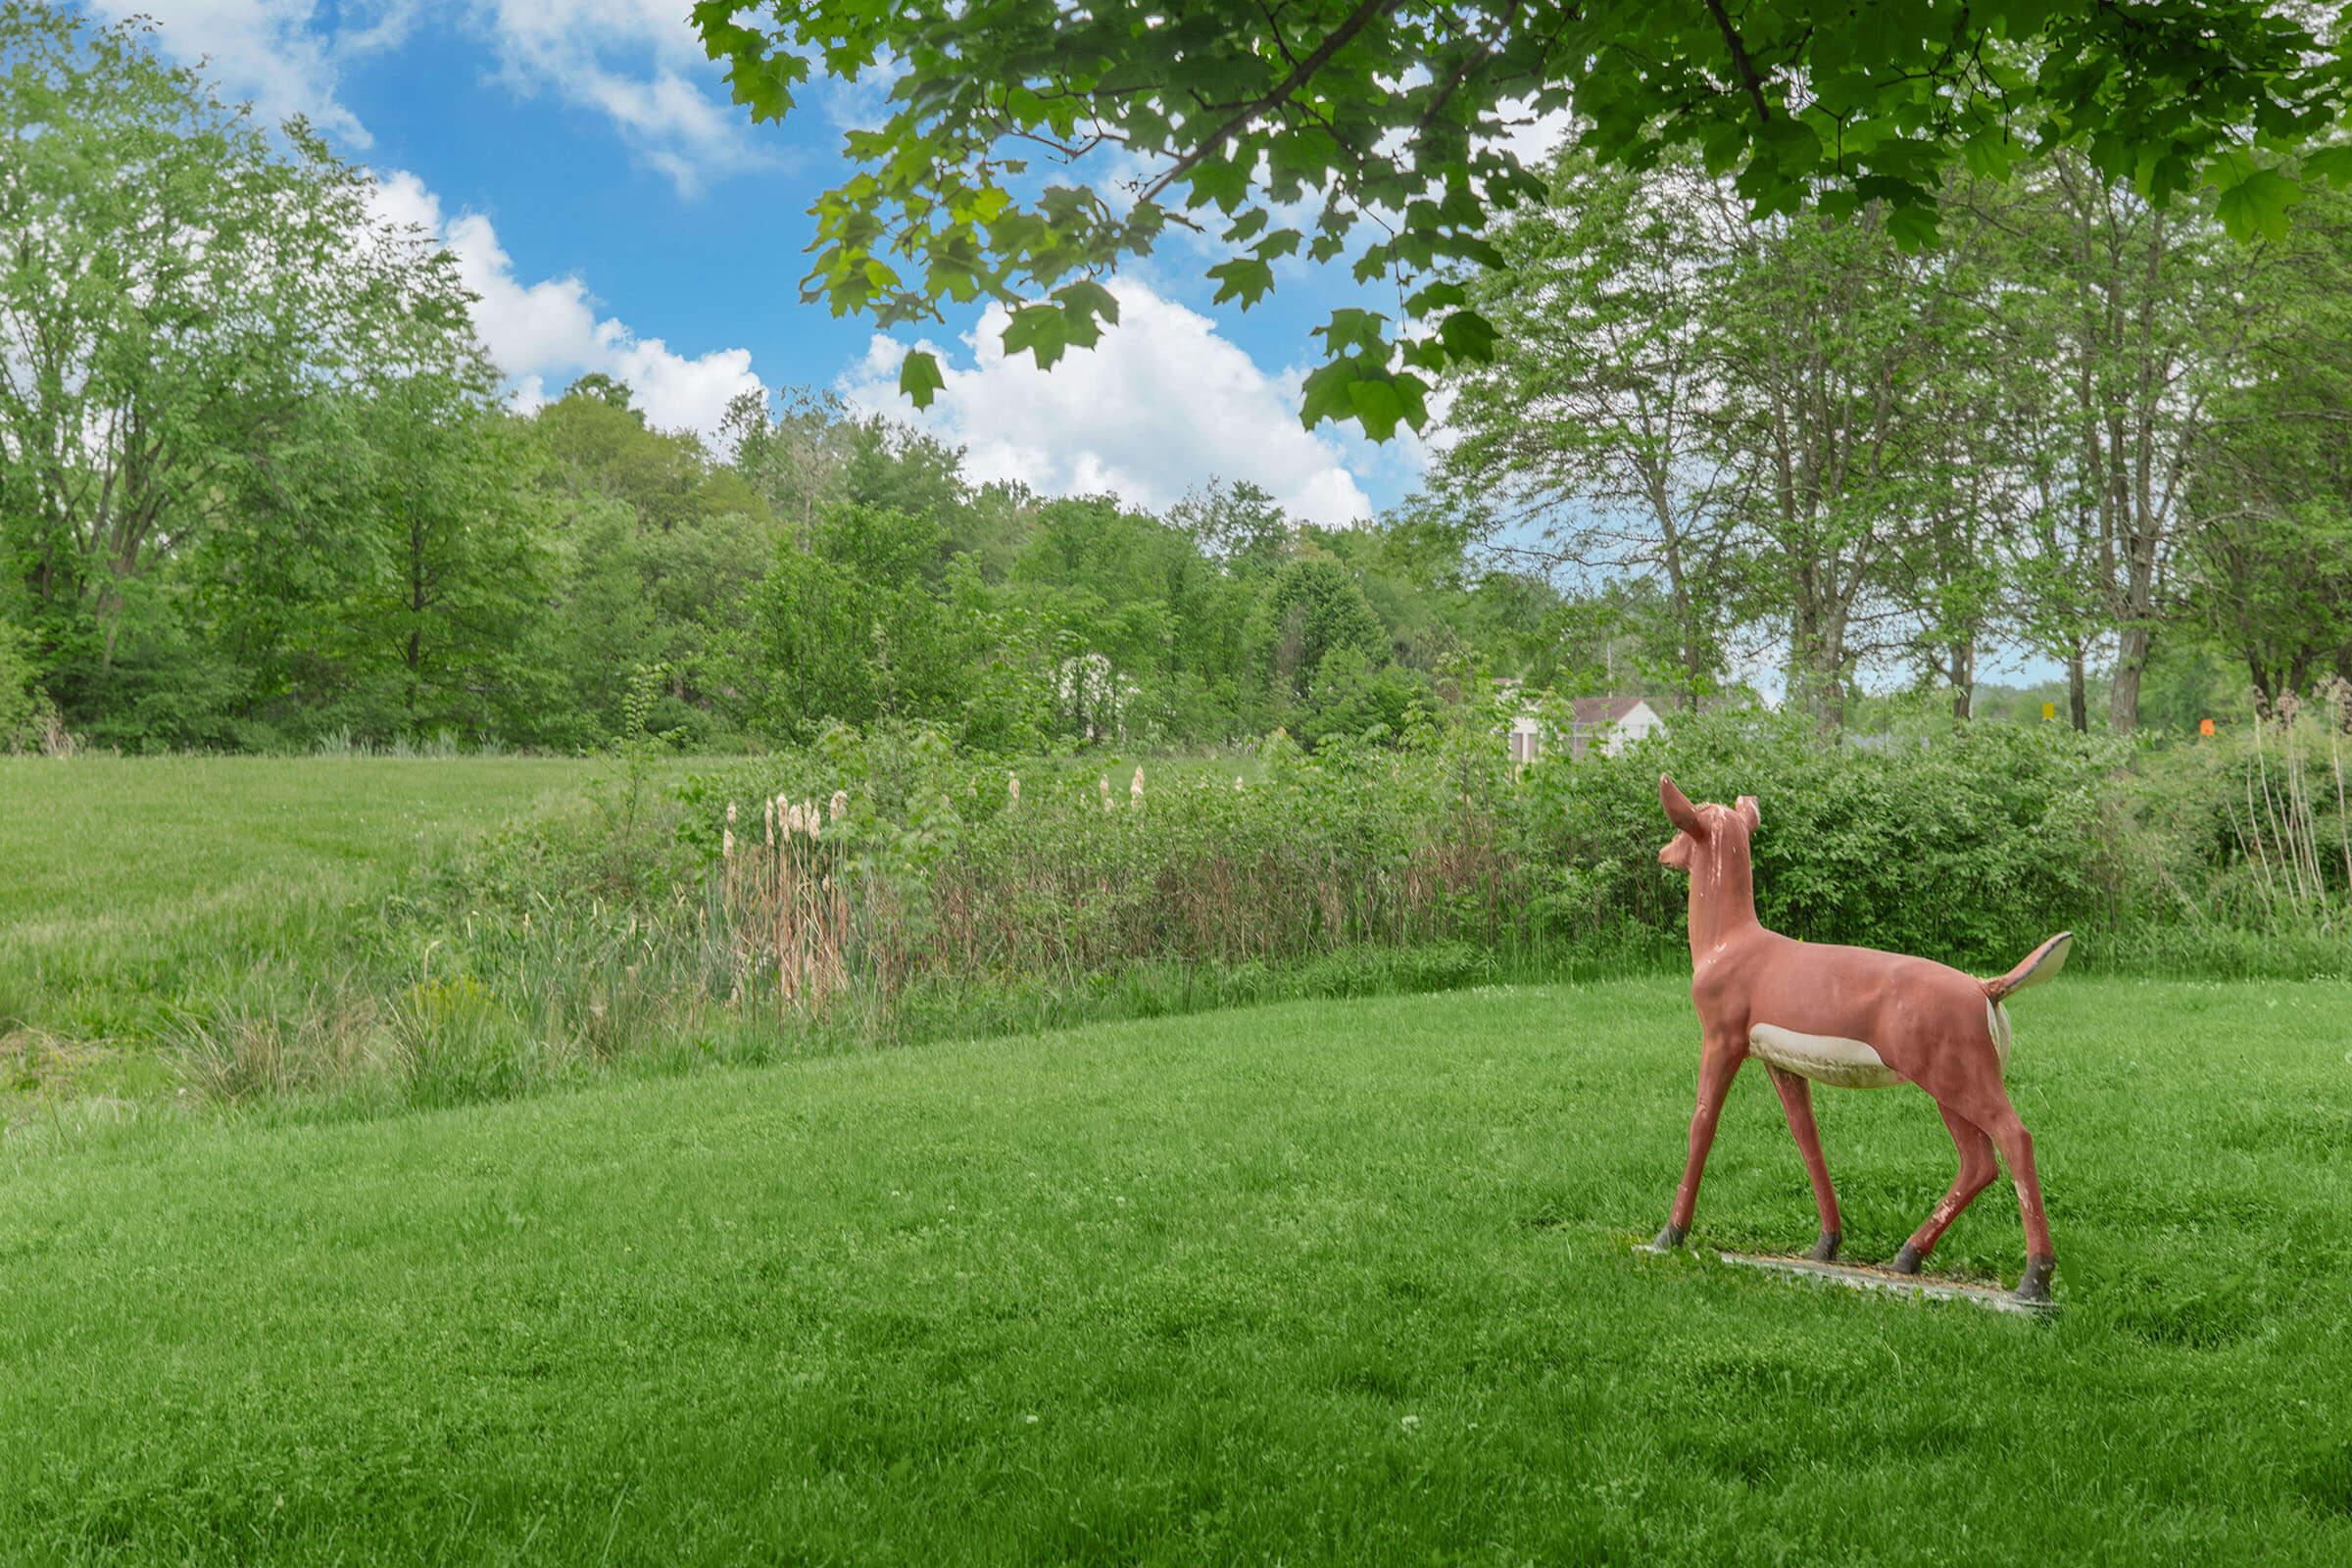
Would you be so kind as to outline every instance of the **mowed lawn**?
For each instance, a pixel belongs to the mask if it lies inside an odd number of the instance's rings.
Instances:
[[[1672,979],[1294,1005],[601,1087],[520,1102],[342,1125],[164,1123],[13,1148],[0,1179],[0,1556],[13,1561],[849,1563],[1054,1560],[1426,1562],[2352,1562],[2352,988],[2068,979],[2017,1001],[2013,1094],[2037,1138],[2060,1257],[2054,1321],[1868,1296],[1629,1250],[1658,1226],[1678,1169],[1695,1052],[1687,999]],[[1946,1185],[1954,1157],[1929,1102],[1902,1089],[1823,1096],[1823,1125],[1855,1257],[1887,1257]],[[1696,1241],[1755,1249],[1801,1248],[1816,1226],[1804,1179],[1766,1081],[1737,1084],[1699,1209]],[[2014,1281],[2023,1247],[2005,1184],[1955,1226],[1936,1266]]]
[[[191,991],[229,989],[274,975],[290,985],[332,983],[356,906],[374,899],[423,853],[559,799],[577,796],[612,764],[549,758],[0,758],[0,1034],[15,1026],[82,1042],[151,1031]]]

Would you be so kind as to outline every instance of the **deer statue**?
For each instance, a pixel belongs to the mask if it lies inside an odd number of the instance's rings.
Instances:
[[[1934,1098],[1958,1150],[1960,1167],[1951,1187],[1888,1266],[1913,1275],[1951,1223],[1996,1176],[1995,1148],[2006,1160],[2020,1199],[2029,1258],[2016,1297],[2047,1303],[2054,1259],[2030,1137],[2002,1086],[2011,1038],[2003,1000],[2061,971],[2072,934],[2049,937],[2008,975],[1985,981],[1927,959],[1872,950],[1803,943],[1762,928],[1755,911],[1750,842],[1761,821],[1755,797],[1694,807],[1664,774],[1659,789],[1666,815],[1678,831],[1658,859],[1689,874],[1689,936],[1693,964],[1692,998],[1703,1029],[1695,1109],[1690,1125],[1687,1161],[1668,1221],[1653,1245],[1678,1248],[1687,1236],[1725,1095],[1741,1064],[1753,1055],[1770,1074],[1814,1190],[1822,1230],[1808,1256],[1828,1262],[1842,1242],[1839,1209],[1824,1161],[1811,1102],[1812,1083],[1867,1089],[1911,1081]]]

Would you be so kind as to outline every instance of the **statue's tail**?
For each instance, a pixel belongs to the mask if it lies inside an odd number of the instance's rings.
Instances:
[[[2061,972],[2067,959],[2072,940],[2071,932],[2061,932],[2042,943],[2024,960],[2005,975],[1981,982],[1988,1001],[1996,1004],[2013,994],[2052,978]]]

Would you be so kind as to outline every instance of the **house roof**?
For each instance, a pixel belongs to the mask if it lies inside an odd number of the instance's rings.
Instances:
[[[1646,700],[1638,696],[1604,696],[1572,699],[1570,705],[1575,722],[1580,725],[1593,725],[1621,721]]]

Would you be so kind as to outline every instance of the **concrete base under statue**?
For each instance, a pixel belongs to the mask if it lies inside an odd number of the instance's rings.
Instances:
[[[2049,1315],[2057,1309],[2054,1302],[2025,1300],[1999,1286],[1902,1274],[1879,1267],[1816,1261],[1805,1257],[1736,1253],[1709,1249],[1723,1263],[1766,1270],[1815,1282],[1929,1299],[1967,1301],[1995,1310],[2036,1316]],[[1643,1241],[1633,1248],[1635,1252],[1670,1255],[1671,1250]]]

